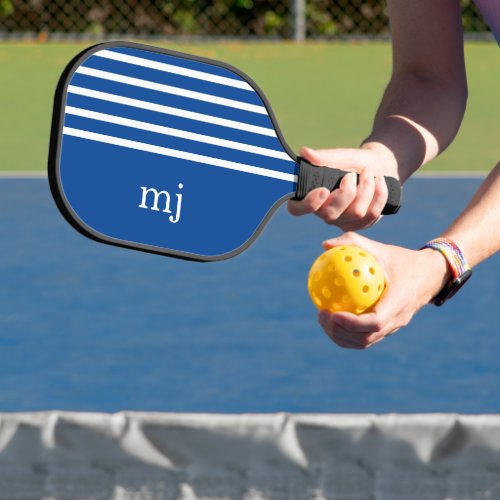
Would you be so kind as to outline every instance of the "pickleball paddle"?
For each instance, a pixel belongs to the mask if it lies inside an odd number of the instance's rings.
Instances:
[[[252,243],[274,211],[287,199],[303,199],[310,190],[323,186],[331,190],[336,189],[346,172],[332,168],[313,166],[293,153],[282,136],[270,106],[263,93],[249,77],[228,64],[178,52],[127,42],[110,42],[96,45],[81,52],[68,65],[60,78],[55,97],[49,158],[49,178],[52,194],[62,214],[80,232],[98,241],[130,248],[201,261],[219,260],[239,254]],[[383,214],[395,213],[400,206],[401,188],[397,179],[386,177],[389,197]]]

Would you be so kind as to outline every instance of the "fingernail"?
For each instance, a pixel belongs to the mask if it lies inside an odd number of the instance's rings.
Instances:
[[[326,189],[322,189],[319,194],[319,197],[321,201],[326,200],[330,194],[330,192]]]

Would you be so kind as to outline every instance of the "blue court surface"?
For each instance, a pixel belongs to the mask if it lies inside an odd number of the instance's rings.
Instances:
[[[449,412],[476,413],[500,411],[500,318],[498,300],[500,293],[500,259],[498,255],[477,267],[470,282],[455,299],[441,308],[425,307],[409,326],[368,351],[343,350],[331,342],[316,323],[316,311],[307,294],[306,283],[309,267],[322,250],[319,242],[340,232],[313,217],[292,218],[283,205],[248,251],[232,259],[214,263],[190,262],[108,246],[84,238],[63,220],[52,201],[46,179],[0,179],[0,411],[26,411],[48,409],[110,412],[124,410],[204,412]],[[365,233],[377,240],[417,248],[445,228],[467,203],[481,179],[411,179],[404,188],[404,206],[398,215],[388,217]],[[207,218],[218,216],[207,208]]]

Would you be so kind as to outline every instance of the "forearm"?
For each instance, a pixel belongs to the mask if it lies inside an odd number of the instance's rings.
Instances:
[[[490,173],[463,212],[441,236],[452,239],[460,247],[471,267],[476,265],[500,250],[500,161]]]
[[[387,0],[391,28],[393,72],[375,118],[372,132],[364,142],[363,148],[376,149],[387,164],[404,181],[420,166],[433,158],[447,147],[456,135],[465,110],[467,92],[460,7],[459,0],[406,0]]]
[[[500,164],[499,162],[482,184],[468,205],[455,221],[442,233],[441,237],[449,238],[461,249],[470,267],[473,267],[500,250]],[[442,254],[431,249],[427,248],[420,251],[423,261],[421,268],[425,270],[421,277],[420,289],[424,302],[430,301],[443,287],[448,280],[452,277],[451,270]]]
[[[406,73],[393,76],[387,88],[375,118],[372,132],[363,144],[363,148],[375,149],[385,156],[385,160],[391,167],[392,173],[397,175],[403,183],[415,170],[435,157],[452,142],[460,126],[464,114],[467,94],[465,82],[427,81],[416,75]]]

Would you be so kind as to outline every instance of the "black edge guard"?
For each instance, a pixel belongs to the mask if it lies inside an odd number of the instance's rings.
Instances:
[[[315,166],[303,158],[298,157],[299,168],[297,189],[294,200],[302,200],[311,190],[321,187],[325,187],[331,191],[338,188],[342,179],[348,172],[333,168],[321,166]],[[396,178],[384,176],[388,190],[388,200],[382,212],[383,215],[388,215],[397,213],[401,205],[402,191],[401,185]],[[357,175],[357,182],[359,182],[359,175]]]

